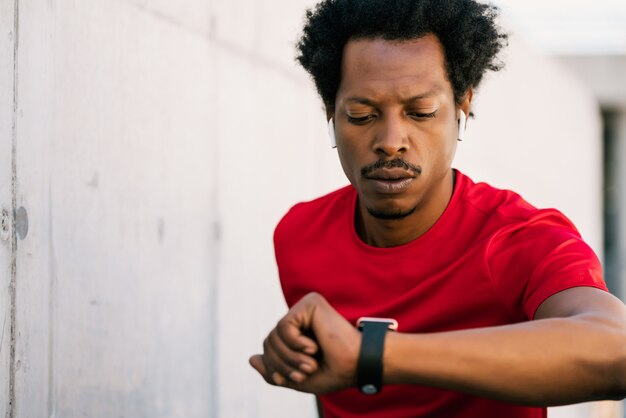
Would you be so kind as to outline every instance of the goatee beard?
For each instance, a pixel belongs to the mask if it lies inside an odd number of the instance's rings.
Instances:
[[[415,212],[416,206],[404,212],[400,210],[392,211],[379,211],[369,207],[365,207],[369,214],[375,218],[383,220],[401,220],[409,216]]]

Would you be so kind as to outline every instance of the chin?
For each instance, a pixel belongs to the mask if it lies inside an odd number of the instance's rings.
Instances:
[[[383,220],[401,220],[409,216],[415,212],[416,206],[408,209],[396,208],[386,208],[382,209],[366,207],[367,211],[372,217]]]

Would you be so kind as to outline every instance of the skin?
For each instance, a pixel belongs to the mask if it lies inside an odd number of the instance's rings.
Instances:
[[[415,384],[438,387],[517,404],[533,406],[554,406],[601,399],[623,399],[626,395],[626,307],[615,297],[599,289],[580,287],[563,291],[547,299],[540,307],[533,321],[505,326],[428,334],[387,333],[383,358],[384,384]],[[292,307],[266,339],[264,355],[251,356],[250,363],[268,383],[320,395],[356,386],[356,366],[361,339],[359,332],[339,314],[318,294],[312,292]],[[321,363],[301,353],[321,350],[324,355]],[[303,334],[301,329],[310,329],[317,338],[315,342]],[[302,367],[305,363],[313,372],[305,372]]]
[[[457,104],[445,72],[443,51],[436,37],[427,36],[413,41],[351,40],[345,47],[341,82],[334,109],[328,109],[328,116],[335,119],[338,150],[343,169],[358,193],[357,230],[367,244],[382,247],[397,246],[416,239],[430,228],[442,214],[451,197],[454,179],[451,165],[456,147],[459,111],[469,113],[471,91]],[[427,334],[387,333],[383,358],[384,384],[417,384],[455,390],[512,403],[537,406],[559,405],[601,399],[620,399],[626,397],[626,306],[614,296],[595,288],[579,287],[563,291],[545,300],[537,311],[533,321],[496,327]],[[250,357],[250,363],[268,383],[322,395],[356,385],[355,375],[361,336],[355,327],[338,314],[322,296],[312,292],[294,305],[269,334],[263,345],[264,353]],[[389,161],[400,158],[422,170],[418,176],[413,170],[395,168],[374,172],[379,181],[362,176],[362,169],[378,161]],[[410,176],[399,192],[397,185],[379,179]],[[408,214],[400,219],[390,220],[371,215],[372,211],[385,214]],[[423,117],[434,110],[437,117]],[[321,359],[314,355],[322,351]]]
[[[344,51],[342,78],[333,110],[338,153],[343,170],[359,195],[359,209],[356,216],[357,230],[365,242],[373,246],[388,247],[404,244],[417,238],[429,229],[443,213],[451,197],[453,188],[453,173],[451,166],[457,145],[459,111],[468,114],[472,95],[471,91],[466,94],[460,106],[455,103],[454,95],[446,74],[443,48],[435,36],[430,35],[410,42],[391,42],[379,39],[355,40],[348,42]],[[421,174],[399,168],[375,171],[367,178],[361,174],[362,169],[379,161],[388,161],[399,158],[421,169]],[[406,191],[399,193],[381,193],[376,188],[381,178],[414,177]],[[371,215],[367,208],[387,214],[413,212],[401,220],[381,220]]]

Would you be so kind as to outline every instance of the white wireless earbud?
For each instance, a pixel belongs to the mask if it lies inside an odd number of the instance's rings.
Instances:
[[[336,143],[336,139],[334,125],[333,118],[330,118],[329,122],[328,123],[328,131],[332,148],[336,148],[337,147]]]
[[[460,111],[459,124],[458,141],[463,141],[465,133],[466,127],[467,118],[463,110]]]

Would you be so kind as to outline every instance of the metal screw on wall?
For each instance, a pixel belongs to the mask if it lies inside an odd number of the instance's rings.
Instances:
[[[29,224],[28,223],[28,215],[26,210],[24,207],[20,207],[16,210],[15,219],[15,227],[18,238],[22,241],[27,236]]]

